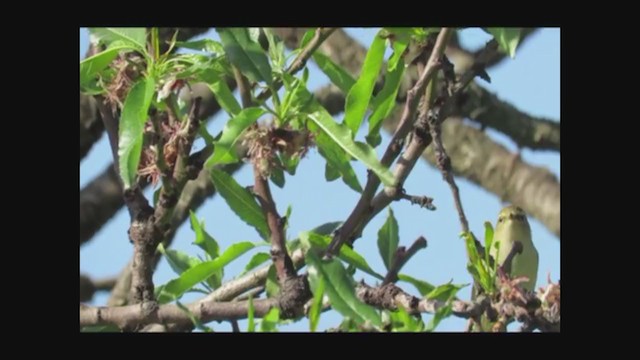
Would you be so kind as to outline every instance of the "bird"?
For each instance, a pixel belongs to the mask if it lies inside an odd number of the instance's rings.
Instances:
[[[489,253],[497,263],[498,266],[503,266],[513,247],[516,242],[520,242],[522,246],[522,252],[521,252],[512,257],[510,271],[508,274],[511,278],[522,277],[527,277],[526,281],[520,283],[520,287],[529,291],[534,291],[537,278],[539,256],[532,240],[531,229],[527,219],[526,213],[518,206],[510,205],[503,208],[499,213],[493,236],[493,244],[489,250]],[[491,331],[495,325],[484,315],[480,318],[480,328],[472,324],[472,331]],[[476,290],[471,297],[475,300],[478,294]],[[494,245],[499,241],[499,249]]]
[[[531,229],[525,212],[518,206],[510,205],[503,208],[499,213],[494,233],[494,242],[500,242],[499,250],[492,246],[490,250],[490,254],[500,266],[504,264],[503,263],[517,240],[522,244],[522,252],[514,256],[512,260],[510,274],[511,278],[520,277],[528,277],[528,281],[521,283],[521,287],[530,291],[534,291],[537,279],[539,256],[532,240]]]

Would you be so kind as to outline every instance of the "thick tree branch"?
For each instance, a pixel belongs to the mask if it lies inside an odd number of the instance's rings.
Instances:
[[[112,278],[97,280],[93,280],[89,277],[80,273],[80,301],[85,302],[90,301],[95,293],[99,291],[110,291],[116,283],[117,278]]]
[[[80,191],[80,245],[92,238],[102,224],[106,223],[124,204],[122,193],[123,189],[117,174],[111,163],[104,171]]]
[[[82,160],[90,150],[94,143],[98,141],[104,131],[104,127],[97,108],[94,97],[80,93],[80,160]]]
[[[150,308],[147,303],[118,307],[91,307],[80,304],[80,326],[103,325],[111,324],[123,329],[135,328],[152,323],[188,325],[192,324],[189,315],[177,305],[169,304],[160,306],[156,308]],[[197,302],[187,305],[188,310],[197,318],[204,323],[216,320],[220,321],[224,320],[243,319],[247,317],[248,309],[248,301],[239,301],[237,302]],[[277,306],[276,299],[253,300],[254,317],[263,317],[272,307]]]
[[[546,332],[560,332],[559,294],[560,290],[559,285],[551,284],[547,287],[554,292],[552,304],[544,295],[552,291],[547,291],[541,296],[543,301],[537,298],[533,293],[529,293],[524,299],[516,298],[508,298],[492,304],[486,296],[481,296],[473,302],[454,300],[450,302],[453,316],[466,319],[478,317],[490,307],[497,313],[499,318],[515,319],[523,323],[523,330],[530,331],[537,328]],[[407,293],[392,283],[373,288],[361,282],[356,290],[356,294],[360,300],[372,306],[383,309],[394,310],[401,306],[410,314],[430,313],[435,314],[438,310],[448,306],[447,302],[435,299],[417,298]],[[548,304],[543,307],[543,303]]]
[[[475,83],[471,83],[464,100],[452,111],[452,115],[468,118],[478,123],[483,127],[490,127],[508,135],[520,148],[528,148],[534,150],[545,150],[560,151],[560,123],[550,119],[532,116],[522,112],[506,101],[500,99],[494,94]]]

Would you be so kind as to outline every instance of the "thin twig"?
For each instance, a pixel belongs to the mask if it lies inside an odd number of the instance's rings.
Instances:
[[[395,283],[398,279],[398,273],[410,258],[414,256],[419,250],[427,247],[427,241],[422,235],[419,238],[415,240],[413,244],[412,244],[407,251],[404,246],[397,249],[390,269],[384,279],[382,285],[385,285],[389,283]]]
[[[292,75],[303,69],[308,60],[318,48],[337,28],[318,28],[313,38],[312,39],[299,54],[287,70],[287,73]],[[267,99],[271,96],[271,89],[267,88],[260,93],[257,97],[258,101],[263,101]],[[281,81],[274,82],[274,88],[277,92],[282,85]]]
[[[422,132],[416,133],[420,136],[412,136],[407,148],[397,161],[393,173],[395,179],[405,179],[413,168],[417,160],[423,153],[427,146],[431,144],[431,134]],[[460,95],[462,91],[473,79],[477,74],[480,67],[476,66],[463,75],[460,80],[454,87],[452,96],[447,98],[444,104],[439,104],[436,114],[431,113],[431,116],[436,116],[441,119],[447,118],[456,98]],[[389,203],[397,198],[396,193],[397,190],[393,188],[386,188],[378,193],[371,202],[371,213],[364,223],[365,224],[372,218],[385,208]],[[482,56],[477,59],[479,64],[484,63],[485,58],[498,49],[495,41],[491,41],[486,46]]]
[[[387,149],[386,150],[380,162],[385,166],[389,166],[401,151],[403,142],[413,123],[420,96],[424,91],[427,84],[436,73],[439,64],[438,60],[444,51],[452,30],[448,28],[442,28],[439,34],[428,62],[418,81],[408,93],[404,109],[403,115]],[[337,253],[342,245],[347,241],[351,243],[356,239],[351,237],[353,236],[355,229],[362,228],[361,224],[371,210],[370,203],[381,181],[373,172],[369,171],[367,182],[360,198],[354,209],[349,216],[343,225],[336,234],[327,249],[327,255],[331,256]]]

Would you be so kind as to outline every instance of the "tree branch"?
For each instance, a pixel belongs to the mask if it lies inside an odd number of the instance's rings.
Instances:
[[[83,302],[90,301],[95,293],[99,291],[110,291],[116,283],[117,278],[112,278],[97,280],[93,280],[89,277],[80,273],[80,301]]]
[[[560,290],[559,285],[550,284],[549,288],[553,287],[555,303],[550,306],[543,306],[541,301],[532,292],[524,301],[517,299],[505,299],[493,304],[486,296],[481,296],[473,302],[469,302],[458,300],[453,300],[449,303],[440,300],[423,298],[419,299],[407,293],[392,283],[373,288],[361,282],[356,289],[356,294],[360,300],[369,305],[379,308],[394,311],[401,306],[410,314],[430,313],[434,314],[439,310],[451,304],[452,315],[463,319],[476,318],[483,314],[491,307],[500,317],[518,320],[524,324],[523,328],[529,331],[537,328],[546,332],[556,332],[560,330],[559,304],[559,294]]]
[[[427,85],[434,75],[439,67],[439,60],[443,53],[449,38],[452,34],[452,30],[448,28],[442,28],[439,34],[428,61],[418,81],[408,93],[404,108],[403,114],[389,145],[385,152],[380,162],[385,166],[389,166],[393,160],[397,157],[401,150],[405,138],[412,126],[420,98]],[[369,171],[367,183],[363,192],[356,206],[340,229],[333,238],[327,249],[327,255],[333,255],[337,253],[344,242],[348,240],[351,244],[355,239],[352,236],[358,227],[362,228],[362,222],[371,210],[370,202],[381,181],[373,172]],[[402,182],[396,182],[397,185],[401,186]]]
[[[137,328],[144,325],[156,323],[165,324],[169,323],[183,325],[191,325],[190,315],[176,305],[169,304],[149,309],[147,303],[117,307],[91,307],[80,304],[80,326],[103,325],[111,324],[123,329]],[[216,320],[246,319],[248,312],[248,301],[218,303],[216,302],[196,302],[186,306],[191,314],[204,323]],[[272,307],[277,306],[277,301],[273,299],[253,300],[254,317],[263,317]]]
[[[418,251],[427,247],[427,240],[422,236],[418,237],[407,251],[404,246],[397,248],[391,267],[388,272],[383,281],[382,285],[385,285],[389,283],[395,283],[398,279],[398,273],[410,258],[414,256]]]

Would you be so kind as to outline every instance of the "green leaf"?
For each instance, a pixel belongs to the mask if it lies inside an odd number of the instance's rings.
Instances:
[[[390,312],[392,323],[392,332],[420,332],[424,330],[424,324],[421,318],[410,315],[402,306],[398,306],[397,311]]]
[[[273,183],[280,188],[282,188],[285,184],[285,178],[283,170],[277,167],[273,167],[271,170],[270,178]]]
[[[263,318],[260,325],[260,332],[277,332],[277,326],[279,319],[280,315],[279,308],[276,307],[272,307]]]
[[[384,224],[380,229],[378,233],[378,248],[383,261],[387,270],[391,269],[395,256],[399,241],[399,234],[398,236],[399,229],[397,221],[394,216],[391,207],[389,207],[388,216]]]
[[[356,296],[351,278],[347,275],[344,268],[339,260],[333,259],[326,261],[322,260],[310,250],[305,256],[309,269],[308,271],[310,284],[312,288],[317,288],[321,278],[325,283],[325,289],[328,296],[334,309],[344,316],[351,318],[359,324],[363,324],[366,320],[378,327],[382,327],[382,322],[379,313],[372,307],[361,302]]]
[[[373,270],[362,256],[356,252],[351,248],[347,246],[343,246],[340,250],[338,257],[347,263],[364,272],[381,280],[385,278]],[[326,249],[331,241],[331,236],[318,234],[313,232],[302,232],[299,236],[303,243],[318,249]]]
[[[125,190],[129,188],[135,183],[142,148],[144,125],[148,116],[148,112],[153,96],[155,89],[155,83],[153,78],[143,78],[134,85],[130,91],[124,103],[120,120],[119,131],[119,138],[118,151],[120,175],[123,181]]]
[[[271,68],[268,59],[259,44],[251,40],[247,28],[227,28],[217,30],[224,47],[226,53],[231,63],[235,66],[245,75],[254,82],[265,81],[268,85],[272,85]]]
[[[254,310],[253,301],[253,297],[249,297],[248,304],[248,320],[247,318],[248,323],[247,332],[251,333],[255,332]]]
[[[351,88],[346,98],[344,122],[351,131],[353,137],[357,133],[364,118],[370,100],[373,92],[374,86],[381,68],[383,61],[385,49],[385,41],[378,33],[375,37],[367,53],[359,78]]]
[[[159,252],[165,256],[171,268],[175,272],[179,275],[190,268],[199,264],[202,262],[199,258],[192,257],[185,253],[177,250],[169,249],[165,249],[162,243],[158,247]]]
[[[357,81],[345,70],[340,66],[336,64],[327,56],[321,53],[315,52],[313,58],[316,63],[320,69],[331,81],[335,85],[346,94],[348,94],[350,90]]]
[[[206,52],[217,55],[224,55],[224,49],[221,43],[214,40],[205,38],[203,39],[185,42],[177,42],[176,45],[180,47],[185,48]]]
[[[382,165],[377,158],[375,150],[368,145],[360,142],[354,142],[350,130],[343,124],[337,124],[325,108],[319,107],[316,111],[309,115],[309,118],[333,140],[337,144],[350,155],[362,162],[377,175],[385,186],[394,186],[395,179],[389,169]]]
[[[218,103],[229,115],[234,116],[238,115],[242,109],[225,80],[217,74],[211,74],[212,81],[206,83],[214,95]]]
[[[339,171],[334,168],[328,160],[325,165],[325,179],[329,182],[333,181],[341,177],[341,175]],[[354,175],[355,177],[355,172]]]
[[[417,289],[421,296],[425,296],[426,295],[435,289],[435,286],[427,282],[420,280],[419,280],[408,275],[403,274],[399,274],[398,276],[399,280],[404,281],[413,285]]]
[[[209,168],[217,164],[228,164],[236,162],[240,160],[237,155],[235,145],[237,141],[241,138],[245,130],[256,122],[261,116],[265,114],[265,110],[260,108],[252,107],[243,110],[236,116],[227,122],[222,132],[222,134],[219,140],[215,142],[214,154],[207,160],[206,165]]]
[[[111,324],[108,325],[95,325],[82,327],[79,332],[85,332],[89,333],[94,332],[115,332],[119,333],[123,331],[116,326]]]
[[[323,296],[325,292],[325,284],[323,279],[319,278],[317,282],[317,287],[312,289],[314,295],[313,300],[311,307],[309,311],[309,315],[310,331],[315,332],[318,324],[322,308],[322,304]]]
[[[362,188],[354,171],[349,161],[349,157],[324,131],[318,131],[315,136],[316,144],[320,153],[325,159],[327,161],[327,165],[334,169],[342,176],[344,183],[354,190],[361,194]]]
[[[251,193],[236,182],[234,178],[225,172],[211,167],[209,171],[216,189],[225,200],[232,210],[245,222],[255,228],[263,239],[268,239],[270,234],[266,219],[264,214]]]
[[[392,46],[394,51],[387,65],[387,71],[392,72],[396,70],[398,66],[404,67],[404,63],[403,58],[405,52],[409,44],[410,38],[408,37],[398,36],[393,42]]]
[[[434,331],[441,321],[442,320],[450,316],[452,312],[452,306],[453,305],[449,304],[447,305],[442,307],[438,309],[429,322],[425,328],[425,331],[430,332]]]
[[[159,297],[160,303],[166,303],[180,296],[197,284],[216,274],[217,271],[224,268],[228,264],[248,251],[257,245],[250,242],[241,242],[232,245],[221,255],[214,260],[203,262],[182,273],[179,278],[168,281]]]
[[[182,302],[177,301],[176,303],[177,307],[181,309],[188,316],[195,328],[205,332],[213,332],[213,329],[203,324],[186,306],[181,303]]]
[[[447,301],[451,299],[456,298],[455,297],[459,290],[467,286],[467,284],[451,284],[451,282],[446,284],[438,286],[428,293],[425,297],[428,299],[433,299],[443,301]]]
[[[477,249],[475,245],[475,237],[472,233],[468,232],[461,235],[465,240],[466,245],[469,256],[470,263],[468,269],[476,281],[480,283],[485,290],[489,293],[492,293],[493,287],[493,281],[491,276],[485,266],[484,259],[479,256]]]
[[[491,222],[490,224],[488,221],[484,223],[485,229],[485,260],[487,264],[490,264],[490,250],[493,243],[493,237],[494,233]]]
[[[131,49],[133,48],[129,46],[115,46],[117,47],[112,47],[91,57],[87,58],[80,62],[80,87],[84,86],[94,79],[96,75],[108,66],[118,55],[120,51]]]
[[[380,144],[381,141],[380,130],[383,120],[387,118],[392,112],[396,105],[396,100],[397,94],[405,70],[404,61],[400,58],[397,65],[393,71],[387,72],[384,85],[381,91],[380,91],[372,102],[372,114],[369,118],[369,131],[366,137],[367,142],[374,147]]]
[[[268,298],[273,298],[278,296],[280,291],[280,286],[277,277],[275,266],[272,264],[269,268],[267,275],[267,278],[265,284],[265,288]]]
[[[146,28],[126,28],[122,27],[120,28],[89,28],[89,32],[96,37],[107,44],[109,44],[115,41],[121,41],[135,48],[146,55]]]
[[[265,262],[269,260],[271,257],[268,253],[260,252],[254,255],[247,264],[242,274],[244,274],[255,268]]]
[[[499,45],[501,50],[510,56],[512,59],[515,58],[515,52],[520,40],[521,28],[484,28],[483,30],[491,35],[495,38]]]
[[[216,259],[219,255],[219,246],[216,240],[207,233],[204,228],[204,223],[199,222],[194,212],[190,209],[190,218],[191,228],[194,230],[196,237],[194,244],[198,246],[206,252],[210,257],[210,259]]]

